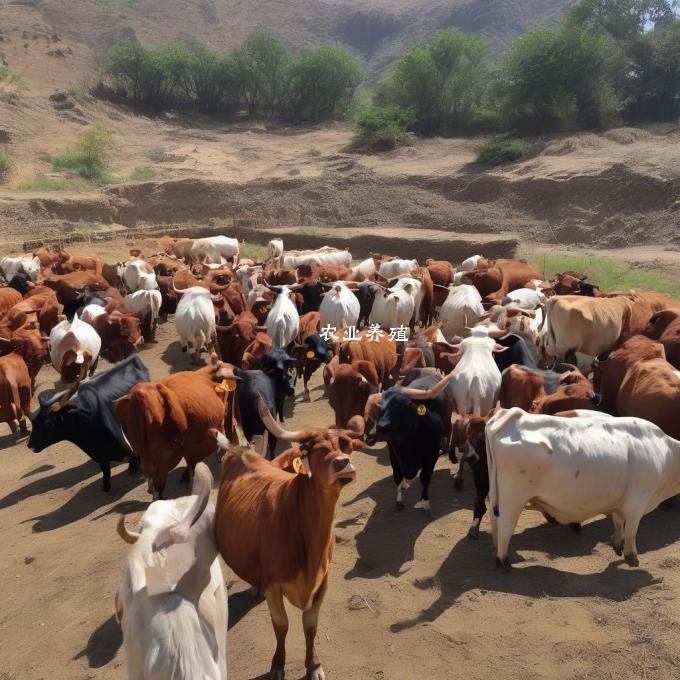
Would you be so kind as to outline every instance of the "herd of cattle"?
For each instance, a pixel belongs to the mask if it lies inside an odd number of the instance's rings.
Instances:
[[[501,567],[509,568],[508,545],[523,508],[537,509],[550,521],[575,525],[602,513],[610,516],[614,524],[613,548],[637,566],[636,534],[641,518],[680,489],[680,302],[651,291],[603,292],[575,271],[558,274],[548,282],[539,268],[524,261],[470,257],[457,268],[447,261],[418,262],[375,254],[354,266],[350,252],[328,248],[285,254],[281,239],[270,241],[264,263],[240,258],[239,241],[222,236],[202,239],[159,238],[160,253],[145,257],[136,249],[128,262],[106,265],[98,258],[40,249],[30,257],[2,258],[0,269],[8,285],[0,289],[0,421],[25,433],[31,420],[29,448],[38,452],[63,439],[72,442],[101,466],[104,491],[109,490],[111,462],[128,460],[131,473],[140,467],[154,501],[142,517],[139,534],[118,521],[119,536],[132,545],[116,598],[131,678],[226,678],[226,595],[217,555],[240,577],[266,594],[277,643],[271,666],[272,678],[283,678],[288,625],[283,596],[302,611],[308,679],[325,678],[314,644],[333,548],[333,521],[341,488],[356,477],[351,451],[386,439],[399,509],[404,508],[404,494],[419,474],[421,491],[416,508],[430,509],[429,485],[438,456],[445,454],[459,464],[454,482],[460,488],[465,465],[471,468],[476,493],[469,537],[476,540],[488,497],[495,554]],[[180,343],[195,364],[208,351],[206,366],[152,381],[137,351],[172,314]],[[301,377],[303,399],[309,400],[308,379],[322,366],[325,393],[335,414],[335,424],[287,431],[282,424]],[[167,476],[184,458],[193,487],[189,497],[161,501]],[[64,385],[40,392],[38,411],[29,412],[36,376],[47,361],[58,371]],[[216,507],[208,501],[213,479],[203,460],[217,451],[223,460]],[[274,457],[277,440],[297,443]],[[114,366],[94,374],[101,354]]]

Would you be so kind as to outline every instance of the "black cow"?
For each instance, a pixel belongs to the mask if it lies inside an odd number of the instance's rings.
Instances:
[[[23,297],[34,285],[28,275],[22,272],[19,272],[13,276],[8,285],[11,288],[15,290],[20,293]]]
[[[275,349],[263,355],[260,359],[261,370],[247,370],[236,367],[233,372],[240,380],[236,392],[239,412],[239,421],[246,437],[250,442],[255,435],[264,436],[267,430],[259,414],[257,406],[257,397],[261,396],[270,412],[278,414],[279,418],[283,421],[283,405],[285,397],[294,395],[295,377],[295,361],[283,349]],[[269,432],[268,437],[268,457],[272,457],[276,444],[276,438]]]
[[[360,328],[369,324],[369,319],[375,297],[376,291],[374,288],[368,285],[362,285],[353,291],[360,303],[360,314],[357,323],[357,327]]]
[[[428,489],[436,462],[439,455],[446,420],[450,422],[452,403],[449,395],[446,390],[432,399],[426,400],[411,399],[399,388],[390,388],[383,393],[380,405],[380,414],[377,424],[377,433],[384,436],[387,440],[394,481],[397,487],[397,509],[403,509],[402,491],[405,487],[404,482],[412,482],[420,471],[421,499],[415,506],[429,509],[429,498]],[[405,382],[410,388],[428,390],[440,381],[442,377],[432,373],[421,373],[418,368],[419,373],[410,372]]]
[[[309,396],[308,383],[311,377],[321,364],[330,362],[333,357],[333,352],[324,338],[320,334],[316,333],[307,337],[302,345],[295,345],[291,351],[296,362],[297,369],[296,374],[296,382],[298,377],[302,376],[303,380],[304,397],[308,400]]]
[[[298,310],[300,315],[319,310],[323,295],[325,289],[321,283],[317,282],[315,283],[307,283],[297,290],[297,294],[301,296],[302,300],[298,305]]]
[[[71,441],[100,466],[103,476],[103,491],[110,491],[111,461],[129,460],[129,472],[136,470],[137,461],[125,438],[113,408],[113,402],[126,394],[137,382],[150,382],[150,375],[139,356],[134,354],[110,369],[65,392],[47,390],[39,395],[39,410],[32,415],[32,432],[27,446],[36,453],[60,441]]]

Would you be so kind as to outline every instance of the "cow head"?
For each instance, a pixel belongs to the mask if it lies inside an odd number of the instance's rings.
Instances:
[[[274,419],[261,398],[258,398],[258,410],[263,422],[269,431],[278,439],[299,443],[299,447],[286,451],[274,460],[274,464],[288,471],[301,473],[307,476],[311,482],[324,488],[339,491],[341,487],[356,479],[356,472],[350,457],[354,447],[359,447],[363,444],[355,439],[351,431],[330,428],[312,427],[296,431],[286,431]]]
[[[46,390],[38,396],[39,408],[31,417],[32,427],[31,434],[27,443],[29,449],[37,453],[60,441],[67,440],[72,436],[75,428],[82,429],[82,424],[79,420],[75,402],[71,400],[77,389],[77,383],[65,392],[57,392],[53,390]]]
[[[0,338],[0,355],[14,351],[23,358],[27,366],[32,382],[34,380],[43,364],[48,361],[49,356],[48,351],[48,338],[42,334],[38,329],[27,325],[13,332],[9,338]]]
[[[295,373],[296,361],[291,357],[282,349],[274,349],[262,355],[260,362],[263,372],[273,379],[275,387],[275,393],[277,397],[292,396],[295,391],[296,374]]]
[[[240,365],[245,351],[249,344],[255,339],[257,331],[255,325],[251,322],[237,319],[229,326],[217,326],[217,335],[220,352],[223,361],[236,365]]]

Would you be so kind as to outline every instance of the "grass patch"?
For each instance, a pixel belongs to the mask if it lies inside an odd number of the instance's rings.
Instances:
[[[78,84],[74,83],[69,83],[65,91],[74,99],[79,100],[82,95],[82,89]]]
[[[0,148],[0,182],[3,182],[9,172],[11,165],[11,160],[9,155],[6,149]]]
[[[240,258],[249,258],[262,261],[266,259],[268,254],[267,247],[259,244],[251,243],[246,243],[241,246],[240,251]]]
[[[20,183],[16,188],[20,191],[91,191],[96,187],[92,184],[84,179],[66,178],[56,178],[39,175],[29,181]]]
[[[588,282],[598,285],[603,292],[634,290],[644,290],[668,293],[675,297],[680,299],[680,282],[670,276],[644,270],[631,268],[624,263],[607,257],[592,255],[574,255],[552,254],[545,252],[533,254],[529,259],[542,268],[547,278],[551,278],[555,273],[571,270],[580,272],[588,276]]]
[[[295,234],[297,235],[306,236],[310,236],[311,232],[303,227],[300,227],[296,229]]]
[[[111,183],[116,180],[107,172],[108,161],[114,147],[113,131],[103,123],[96,123],[87,128],[80,134],[75,149],[70,150],[65,153],[51,158],[54,171],[69,170],[89,180],[102,184]]]
[[[135,182],[140,182],[153,180],[156,176],[156,174],[151,168],[141,167],[137,167],[129,176],[126,181]]]
[[[495,135],[488,138],[478,147],[477,151],[476,162],[488,166],[493,166],[525,160],[538,154],[541,149],[541,145],[499,135]]]
[[[309,149],[308,154],[311,157],[317,157],[321,156],[321,152],[318,148],[314,147],[313,147]]]

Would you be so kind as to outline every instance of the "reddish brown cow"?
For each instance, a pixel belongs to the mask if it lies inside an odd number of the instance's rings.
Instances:
[[[241,367],[245,369],[256,369],[260,368],[260,358],[265,354],[272,349],[272,340],[265,332],[258,332],[252,342],[245,349],[241,363]]]
[[[192,287],[198,286],[207,287],[207,285],[202,281],[198,279],[187,269],[183,269],[176,272],[173,276],[173,287],[180,291]]]
[[[235,274],[230,268],[226,267],[214,268],[216,269],[207,268],[202,280],[209,288],[212,294],[221,293],[230,284],[235,281]]]
[[[174,314],[176,311],[179,295],[175,291],[173,287],[173,278],[170,276],[157,276],[156,278],[161,294],[162,301],[159,313],[159,318],[165,321],[169,314]]]
[[[609,354],[608,359],[596,361],[595,367],[595,386],[602,396],[602,408],[612,415],[639,417],[658,425],[665,433],[676,439],[680,439],[680,374],[666,359],[663,345],[649,338],[639,335],[631,338],[618,349]]]
[[[115,363],[123,360],[144,343],[144,338],[141,332],[140,320],[129,308],[127,312],[117,309],[115,301],[105,308],[106,312],[95,317],[91,320],[83,319],[94,327],[101,339],[102,352],[110,362]]]
[[[544,399],[546,395],[543,376],[521,365],[514,364],[503,371],[499,397],[501,408],[519,407],[526,411],[530,410],[534,402]]]
[[[299,448],[289,449],[270,462],[251,450],[233,449],[226,453],[223,463],[215,517],[215,534],[219,549],[227,565],[243,580],[265,591],[277,642],[276,650],[271,665],[272,677],[283,678],[285,665],[285,641],[288,629],[288,621],[283,598],[301,610],[306,644],[305,664],[308,678],[322,679],[324,675],[315,648],[319,611],[328,585],[328,573],[334,545],[333,527],[336,505],[343,485],[355,478],[356,472],[349,459],[353,446],[359,446],[348,432],[323,428],[310,428],[297,432],[288,432],[282,429],[265,409],[260,415],[267,427],[278,439],[299,442]]]
[[[340,346],[339,353],[340,362],[350,364],[356,360],[363,360],[371,362],[375,367],[377,373],[379,390],[382,390],[388,381],[390,375],[397,365],[397,359],[396,342],[384,334],[374,341],[368,339],[368,329],[358,333],[358,340],[343,341]]]
[[[91,271],[101,277],[103,266],[103,262],[99,256],[94,254],[72,256],[67,252],[62,250],[57,255],[54,263],[52,269],[55,274],[67,274],[79,271]]]
[[[328,364],[330,376],[328,382],[327,389],[330,405],[334,410],[336,427],[351,430],[358,436],[362,436],[365,428],[364,414],[367,401],[369,396],[376,393],[378,388],[378,378],[374,365],[367,361],[353,361],[351,365],[347,364]]]
[[[17,432],[16,422],[18,421],[21,432],[27,432],[26,418],[30,418],[31,380],[26,364],[20,355],[14,352],[0,358],[0,421],[8,424],[13,434]]]
[[[291,285],[297,282],[296,271],[285,269],[273,269],[265,273],[264,279],[268,285]]]
[[[168,255],[162,253],[160,254],[146,258],[146,262],[152,267],[157,276],[168,276],[172,277],[177,271],[187,269],[185,264],[181,261],[173,257],[169,257]]]
[[[433,284],[433,303],[436,308],[440,307],[444,302],[449,294],[448,287],[453,280],[454,269],[450,262],[446,261],[440,261],[429,259],[426,262],[426,266]]]
[[[226,302],[236,315],[239,315],[247,310],[246,302],[240,285],[238,281],[234,281],[225,288],[219,290]]]
[[[311,377],[321,364],[321,360],[313,349],[307,345],[306,340],[320,331],[320,315],[318,311],[312,311],[302,315],[299,319],[299,331],[290,354],[296,361],[296,382],[299,377],[303,377],[303,400],[310,401],[310,395],[308,387],[308,383]]]
[[[12,288],[6,287],[0,289],[0,318],[7,314],[10,309],[22,301],[22,297],[20,293]]]
[[[478,290],[480,294],[485,300],[497,304],[501,304],[504,297],[511,291],[522,287],[532,279],[543,279],[542,272],[538,266],[514,260],[497,260],[495,266],[488,269],[479,269],[467,273],[466,276]]]
[[[53,264],[57,261],[57,254],[53,253],[47,246],[42,248],[38,249],[33,252],[33,257],[37,257],[40,261],[40,265],[41,269],[46,269],[51,268]]]
[[[126,396],[114,402],[114,408],[125,435],[139,458],[142,470],[148,483],[148,491],[156,497],[162,497],[168,474],[184,458],[190,471],[200,462],[217,450],[211,428],[223,432],[225,415],[235,382],[232,366],[217,364],[205,367],[195,372],[181,372],[161,380],[135,385]],[[225,389],[217,389],[221,380],[226,380],[231,386]]]
[[[575,371],[571,371],[562,375],[560,379],[560,385],[555,393],[538,399],[532,404],[530,412],[548,415],[554,415],[561,412],[580,409],[597,410],[600,402],[600,397],[595,392],[592,382],[580,373]]]
[[[415,320],[424,326],[431,324],[434,316],[434,290],[433,281],[430,275],[428,268],[424,267],[419,267],[415,273],[415,277],[421,281],[421,292],[423,296],[420,308],[420,317]]]
[[[2,326],[4,335],[34,321],[38,322],[41,332],[45,335],[49,335],[51,331],[59,322],[60,316],[63,312],[63,307],[57,300],[55,291],[43,287],[44,293],[26,298],[12,307],[0,324]]]
[[[673,309],[665,309],[653,315],[645,329],[641,333],[651,339],[656,340],[662,344],[665,350],[666,360],[676,368],[680,370],[680,311]]]
[[[216,331],[219,350],[222,361],[237,366],[241,366],[244,353],[248,347],[255,339],[259,329],[256,322],[253,322],[253,315],[249,312],[236,316],[232,324],[228,326],[216,326]]]
[[[5,354],[14,352],[22,357],[28,369],[32,388],[34,388],[35,383],[35,379],[42,365],[49,360],[48,347],[48,338],[42,335],[40,331],[36,328],[25,326],[13,332],[7,337],[0,337],[0,354]]]
[[[78,299],[85,289],[87,289],[92,292],[108,290],[111,286],[104,278],[90,271],[73,271],[75,272],[62,275],[50,275],[43,280],[44,285],[56,291],[58,301],[64,305],[71,303]]]

